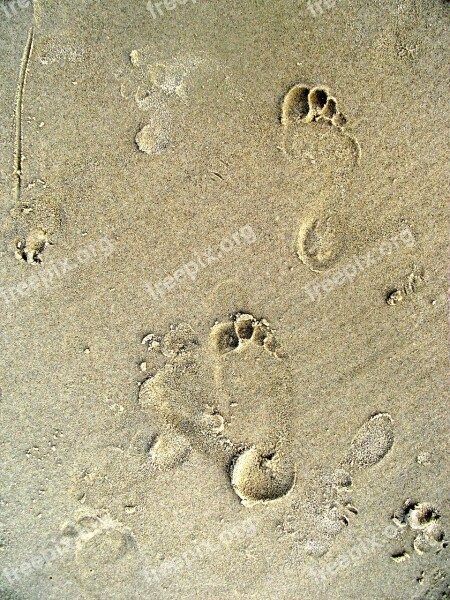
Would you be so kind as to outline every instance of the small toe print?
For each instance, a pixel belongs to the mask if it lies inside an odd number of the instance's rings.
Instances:
[[[407,519],[411,529],[422,529],[426,528],[433,522],[439,519],[439,515],[432,505],[428,503],[417,503],[412,509],[408,511],[408,515]]]
[[[254,331],[255,321],[252,315],[246,314],[242,314],[236,318],[236,322],[235,326],[236,332],[239,338],[243,340],[247,340],[252,338]]]
[[[327,101],[323,109],[322,114],[323,117],[330,120],[336,115],[337,111],[337,104],[336,99],[332,97],[328,97]]]
[[[240,313],[233,314],[230,321],[218,322],[211,328],[210,338],[213,348],[220,354],[225,354],[231,351],[239,349],[249,341],[264,348],[271,353],[277,356],[278,344],[274,335],[269,325],[264,319],[258,321],[252,314]]]
[[[312,115],[317,116],[321,115],[327,103],[328,98],[328,94],[326,90],[322,88],[315,88],[310,91],[308,96],[308,100],[310,111]]]
[[[341,113],[337,113],[332,116],[332,117],[331,121],[333,125],[340,128],[346,125],[347,121],[346,117]]]

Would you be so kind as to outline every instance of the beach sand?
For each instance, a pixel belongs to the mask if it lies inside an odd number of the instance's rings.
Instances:
[[[159,2],[10,0],[0,9],[1,87],[0,91],[1,369],[0,599],[29,600],[171,599],[432,600],[448,598],[447,541],[449,537],[447,428],[448,378],[448,215],[447,192],[448,2],[437,0],[307,2],[290,0],[199,0]]]

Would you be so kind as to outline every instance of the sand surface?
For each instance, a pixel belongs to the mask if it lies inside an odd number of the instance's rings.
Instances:
[[[190,0],[186,2],[7,0],[0,12],[1,373],[0,600],[242,599],[266,600],[433,600],[449,598],[447,572],[449,524],[447,439],[448,369],[448,3],[441,0],[348,0],[308,5],[305,0]]]

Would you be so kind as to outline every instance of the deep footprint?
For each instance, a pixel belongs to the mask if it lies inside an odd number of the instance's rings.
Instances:
[[[286,496],[291,490],[295,483],[296,473],[292,461],[283,456],[281,452],[275,452],[265,455],[253,447],[243,451],[235,457],[231,469],[231,482],[234,490],[245,506],[260,502],[266,502]]]
[[[281,124],[286,127],[298,121],[306,123],[323,121],[340,128],[347,123],[347,118],[339,111],[336,99],[330,95],[329,90],[324,87],[313,87],[311,90],[307,85],[296,84],[288,91],[283,100],[281,114]]]
[[[225,418],[223,434],[234,447],[243,448],[234,455],[230,471],[232,487],[245,505],[257,502],[268,502],[288,495],[295,482],[295,469],[289,454],[292,431],[293,403],[292,377],[281,349],[268,322],[256,319],[253,315],[236,313],[227,321],[215,323],[211,331],[210,344],[216,357],[216,384],[220,401],[220,409]]]
[[[280,120],[284,130],[284,145],[286,153],[302,163],[304,168],[314,171],[319,181],[325,181],[338,183],[339,178],[351,171],[358,164],[360,149],[357,140],[346,132],[347,118],[339,111],[336,98],[330,95],[329,90],[323,86],[310,88],[304,85],[298,84],[292,87],[285,96],[282,104]]]
[[[153,468],[164,470],[178,466],[188,459],[191,448],[209,455],[229,471],[231,486],[243,503],[268,502],[288,495],[295,482],[295,468],[289,456],[293,403],[290,371],[286,365],[274,333],[267,321],[255,319],[251,314],[235,313],[229,320],[216,323],[210,331],[209,344],[201,348],[190,327],[184,324],[175,326],[164,336],[147,335],[143,341],[165,362],[140,386],[139,399],[142,408],[151,418],[158,431],[146,450]]]

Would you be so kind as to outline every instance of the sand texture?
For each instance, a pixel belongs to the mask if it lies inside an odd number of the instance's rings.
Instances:
[[[449,597],[448,412],[448,50],[449,2],[441,0],[200,0],[132,1],[6,0],[0,7],[0,304],[0,452],[0,600],[442,600]]]

